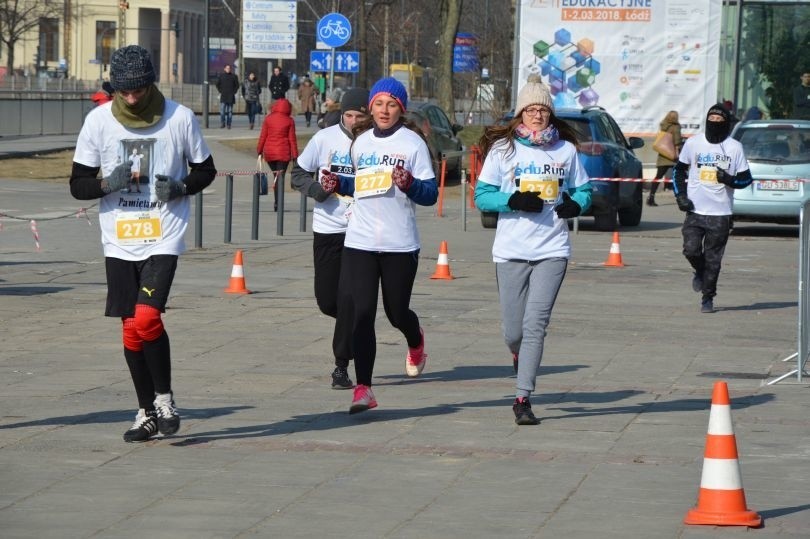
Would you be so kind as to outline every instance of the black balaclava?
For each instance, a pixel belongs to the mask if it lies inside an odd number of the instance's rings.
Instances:
[[[714,105],[708,110],[707,114],[705,134],[707,141],[713,144],[719,143],[726,139],[729,135],[731,130],[731,117],[730,113],[723,104],[719,103]],[[708,117],[714,113],[723,117],[723,121],[709,121]]]

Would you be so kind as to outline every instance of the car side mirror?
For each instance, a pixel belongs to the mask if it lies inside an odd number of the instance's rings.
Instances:
[[[463,126],[458,124],[453,124],[452,126],[452,130],[454,134],[456,134],[462,130],[463,130]]]
[[[645,144],[645,143],[643,139],[639,137],[629,137],[628,141],[629,143],[630,148],[635,149],[642,148]]]

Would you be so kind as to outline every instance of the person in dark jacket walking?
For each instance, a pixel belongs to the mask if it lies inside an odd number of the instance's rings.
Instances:
[[[275,178],[273,183],[274,203],[274,211],[278,211],[277,202],[278,185],[283,189],[286,170],[291,160],[297,159],[299,155],[294,121],[291,115],[292,107],[290,102],[285,97],[275,101],[271,107],[271,111],[264,120],[257,146],[257,154],[262,156],[267,163]]]
[[[273,74],[270,79],[268,85],[271,94],[271,98],[274,100],[286,98],[286,93],[290,87],[290,83],[288,77],[283,73],[279,67],[273,67]]]
[[[251,72],[246,80],[242,83],[242,95],[246,102],[247,112],[249,123],[249,128],[252,129],[254,128],[256,114],[258,113],[260,106],[259,97],[262,90],[260,81],[256,77],[255,73]]]
[[[223,73],[219,75],[215,86],[220,94],[220,110],[221,128],[231,128],[233,113],[233,107],[235,103],[235,98],[240,86],[238,79],[231,71],[231,65],[225,65]]]

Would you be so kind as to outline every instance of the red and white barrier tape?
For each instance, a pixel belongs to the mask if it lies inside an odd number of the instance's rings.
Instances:
[[[640,183],[644,182],[655,183],[670,183],[673,181],[668,178],[651,179],[637,178],[607,178],[593,177],[589,180],[594,181],[623,182],[627,182]],[[780,179],[754,179],[753,182],[767,182],[790,181],[795,181],[801,183],[810,183],[810,179],[802,178],[795,178],[793,179],[788,179],[784,180]]]
[[[216,176],[226,176],[230,175],[232,176],[243,175],[247,175],[251,176],[258,173],[262,171],[254,170],[234,170],[232,171],[218,171]]]
[[[35,219],[30,221],[30,226],[34,239],[37,251],[40,251],[40,245],[38,232],[36,223]]]

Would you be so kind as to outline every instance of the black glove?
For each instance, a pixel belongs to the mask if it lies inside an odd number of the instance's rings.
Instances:
[[[186,187],[184,183],[174,181],[168,176],[156,174],[155,188],[155,192],[158,199],[163,202],[167,202],[170,200],[186,194]]]
[[[516,191],[510,197],[508,201],[508,207],[515,211],[538,212],[542,211],[544,202],[540,197],[538,193],[527,191],[524,192]]]
[[[727,186],[731,187],[733,186],[734,176],[728,174],[725,170],[718,168],[716,171],[716,178],[718,182]]]
[[[676,196],[676,202],[680,211],[689,212],[694,211],[695,208],[693,202],[688,198],[686,194],[680,194]]]
[[[564,219],[573,218],[579,216],[581,212],[581,207],[577,202],[573,201],[567,192],[562,193],[563,201],[554,208],[559,218]]]
[[[101,186],[103,191],[107,193],[119,191],[125,188],[130,182],[132,178],[131,168],[132,164],[131,161],[127,161],[115,167],[115,168],[107,177],[103,179]]]

